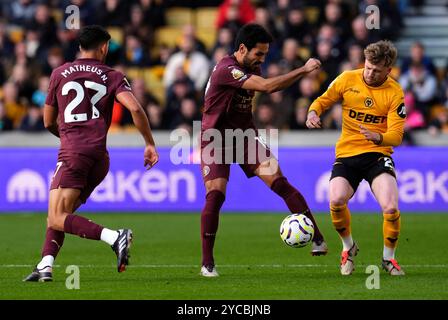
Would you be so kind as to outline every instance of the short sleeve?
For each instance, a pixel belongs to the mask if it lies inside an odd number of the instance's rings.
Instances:
[[[117,71],[113,73],[113,87],[115,92],[115,96],[122,92],[132,92],[132,90],[131,86],[129,82],[123,73]]]
[[[228,86],[236,88],[241,88],[244,82],[252,76],[252,73],[247,73],[237,66],[231,65],[217,70],[216,79],[219,84],[223,86]]]
[[[57,96],[56,91],[57,79],[55,71],[54,73],[53,71],[50,77],[50,78],[48,91],[46,99],[45,104],[55,107],[57,107]]]

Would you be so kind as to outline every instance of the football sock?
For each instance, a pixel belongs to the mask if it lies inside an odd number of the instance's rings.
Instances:
[[[349,250],[353,245],[353,240],[351,234],[351,229],[350,225],[351,223],[351,219],[350,212],[347,205],[340,206],[330,205],[330,212],[332,220],[334,227],[339,234],[341,239],[343,243],[343,250]]]
[[[384,246],[383,251],[383,258],[384,260],[388,260],[395,259],[395,248],[390,248],[386,246]]]
[[[52,228],[47,228],[46,233],[46,235],[44,243],[42,250],[42,257],[49,256],[51,256],[55,258],[57,257],[58,253],[64,242],[65,237],[65,233],[63,231],[59,231],[51,229]]]
[[[220,191],[216,190],[211,190],[206,196],[206,202],[201,214],[201,229],[202,251],[202,265],[214,265],[213,250],[216,234],[218,228],[219,218],[219,212],[223,204],[225,199],[225,195]]]
[[[347,236],[351,234],[351,219],[350,212],[346,204],[345,205],[339,206],[334,205],[330,205],[330,212],[332,220],[333,225],[334,227],[341,237],[343,237]]]
[[[107,228],[103,228],[103,229],[101,232],[100,239],[105,242],[109,244],[109,245],[113,245],[117,239],[119,235],[119,234],[117,231],[108,229]]]
[[[274,192],[280,196],[285,202],[291,213],[299,213],[303,214],[310,219],[313,223],[315,232],[314,236],[313,241],[319,241],[323,240],[323,236],[320,231],[314,218],[302,194],[287,181],[286,177],[279,177],[272,183],[271,188]]]
[[[45,255],[39,263],[38,262],[37,268],[40,270],[44,269],[46,267],[52,267],[54,262],[54,257],[51,255]],[[43,270],[46,271],[51,271],[49,270]]]
[[[80,237],[95,240],[100,240],[103,227],[92,222],[92,221],[80,216],[73,214],[68,214],[64,222],[64,232],[80,236]]]
[[[383,212],[383,228],[384,246],[392,249],[396,249],[398,238],[400,231],[401,221],[400,214],[399,210],[393,210],[393,212]]]
[[[353,246],[354,242],[351,235],[346,236],[342,237],[341,238],[343,246],[343,251],[347,251],[351,249]]]

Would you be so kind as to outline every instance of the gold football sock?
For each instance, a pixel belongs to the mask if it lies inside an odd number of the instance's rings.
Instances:
[[[347,237],[351,235],[350,218],[350,212],[347,206],[348,205],[338,206],[330,205],[330,211],[333,224],[336,230],[342,238],[343,238]]]
[[[396,248],[400,231],[401,220],[400,216],[400,212],[398,210],[389,213],[383,212],[383,228],[384,246],[390,248]]]

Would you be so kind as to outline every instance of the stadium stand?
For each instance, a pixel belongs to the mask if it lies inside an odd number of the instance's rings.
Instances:
[[[365,44],[385,37],[395,41],[399,50],[399,60],[391,75],[403,84],[410,101],[415,103],[415,115],[409,124],[406,143],[413,144],[411,131],[424,130],[433,135],[448,131],[448,79],[446,69],[448,59],[444,34],[448,11],[448,0],[428,0],[415,7],[413,1],[321,1],[291,0],[287,1],[267,0],[181,1],[143,0],[119,1],[99,0],[90,1],[80,0],[28,0],[20,1],[4,0],[0,5],[0,131],[21,130],[28,127],[22,124],[32,114],[34,118],[43,105],[39,103],[45,93],[45,82],[41,77],[48,77],[53,68],[76,57],[77,45],[75,41],[77,30],[66,30],[65,21],[69,14],[64,11],[68,5],[77,5],[80,10],[81,25],[96,23],[104,25],[112,36],[108,64],[123,71],[132,82],[143,79],[145,93],[141,102],[148,111],[153,104],[162,112],[163,120],[157,129],[166,130],[172,129],[179,112],[179,101],[167,108],[167,103],[172,103],[172,88],[163,85],[165,68],[172,55],[179,51],[186,39],[193,39],[193,50],[206,55],[211,67],[224,55],[232,52],[233,39],[238,28],[247,21],[263,24],[276,38],[262,71],[266,74],[273,70],[285,72],[292,67],[300,66],[310,55],[323,60],[323,67],[319,73],[304,79],[282,94],[289,117],[279,116],[276,106],[270,106],[266,99],[257,99],[254,110],[263,102],[263,108],[274,108],[273,116],[262,121],[265,128],[277,126],[283,130],[300,130],[304,127],[297,122],[306,103],[321,94],[336,75],[342,71],[362,67],[362,50]],[[368,4],[377,4],[381,13],[381,29],[365,29],[366,9]],[[432,92],[422,92],[410,80],[419,69],[432,84]],[[116,132],[127,127],[129,115],[121,109],[117,114]],[[337,109],[328,111],[323,122],[330,129],[338,126],[332,119],[337,113]],[[185,66],[176,76],[175,80],[190,84],[197,79],[188,79],[188,71]],[[199,113],[202,104],[203,89],[196,88],[192,95]],[[292,38],[298,43],[292,60],[285,55]],[[312,95],[304,96],[304,90],[309,87]],[[43,126],[35,126],[32,130],[41,131]],[[423,118],[422,123],[418,121],[420,114]]]

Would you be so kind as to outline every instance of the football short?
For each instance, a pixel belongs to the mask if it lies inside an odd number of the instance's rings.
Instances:
[[[70,151],[62,150],[59,152],[57,165],[51,183],[50,190],[60,188],[71,188],[81,190],[80,199],[84,204],[93,191],[101,182],[106,176],[109,170],[109,156],[107,151],[101,154],[89,155],[77,153]]]
[[[373,179],[382,173],[387,173],[396,178],[394,162],[390,156],[387,156],[381,153],[371,152],[350,157],[338,158],[334,162],[330,180],[336,177],[343,177],[348,180],[354,191],[356,191],[360,182],[364,179],[371,185]]]
[[[230,173],[230,165],[237,162],[245,174],[249,178],[255,176],[255,172],[261,163],[265,162],[274,157],[263,139],[259,137],[255,137],[254,143],[249,143],[245,141],[244,145],[234,145],[229,148],[225,148],[207,149],[207,145],[203,145],[201,149],[201,170],[204,182],[220,178],[224,178],[229,181]]]

